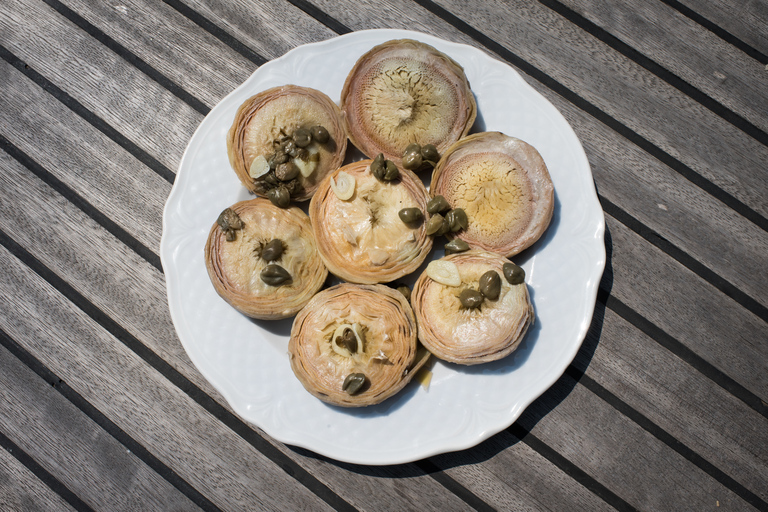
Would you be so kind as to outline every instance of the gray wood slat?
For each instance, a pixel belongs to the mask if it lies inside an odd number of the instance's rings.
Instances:
[[[198,510],[197,506],[100,427],[94,421],[56,391],[5,348],[0,346],[0,400],[4,404],[0,412],[0,429],[20,447],[82,500],[95,509],[108,510]]]
[[[7,185],[3,200],[25,209],[34,209],[35,197],[47,197],[50,209],[40,215],[61,219],[31,240],[24,232],[37,230],[25,224],[25,220],[15,218],[19,212],[6,211],[7,218],[0,220],[0,227],[16,239],[103,311],[116,319],[141,341],[208,394],[224,404],[223,400],[193,366],[177,339],[168,312],[164,283],[158,271],[132,253],[106,233],[99,231],[91,220],[85,217],[26,172],[1,152],[0,161],[8,161],[8,168],[3,175],[14,182]],[[392,475],[391,470],[383,469],[369,477],[349,474],[355,469],[345,469],[308,457],[299,456],[289,448],[272,441],[281,451],[308,468],[335,491],[350,501],[386,505],[402,501],[403,508],[423,496],[433,496],[435,505],[425,504],[425,509],[435,506],[459,510],[463,504],[455,495],[446,495],[439,484],[419,471],[405,482],[381,480],[381,476]],[[213,436],[226,439],[235,435],[218,422],[217,428],[224,431]],[[93,251],[83,255],[76,247],[90,247]],[[112,350],[121,351],[122,347],[107,350],[106,356],[110,356]],[[55,212],[68,211],[69,219]],[[348,485],[351,478],[357,483],[353,488]],[[251,447],[243,453],[256,451]],[[213,434],[198,432],[205,437]]]
[[[654,437],[583,387],[577,385],[569,376],[565,376],[549,390],[543,398],[533,403],[523,414],[518,422],[523,427],[549,443],[559,453],[579,466],[639,510],[701,510],[715,507],[716,501],[741,510],[755,510],[750,505]],[[557,406],[551,410],[553,399]]]
[[[1,284],[5,292],[23,290],[26,300],[17,302],[9,312],[7,305],[2,306],[4,315],[17,314],[17,321],[6,327],[10,335],[136,440],[171,467],[199,491],[219,506],[228,509],[239,509],[243,506],[276,509],[283,507],[322,510],[330,509],[322,501],[221,425],[219,421],[202,410],[179,390],[173,387],[84,315],[49,288],[3,250],[3,258],[8,261],[8,280]],[[35,319],[54,323],[60,328],[55,339],[48,333],[35,333]]]
[[[242,0],[225,1],[221,0],[185,0],[185,4],[209,20],[215,20],[217,25],[239,41],[269,60],[276,58],[298,45],[326,39],[336,34],[285,0],[261,0],[257,2]]]
[[[611,265],[606,271],[611,273],[612,283],[611,294],[633,308],[665,332],[693,350],[698,355],[760,397],[768,396],[768,375],[766,375],[767,348],[763,342],[766,338],[766,324],[689,272],[654,249],[636,244],[638,236],[620,238],[632,243],[614,244]],[[608,227],[626,233],[617,223],[610,221]]]
[[[564,0],[560,2],[548,2],[557,10],[564,4],[563,15],[572,18],[567,8],[575,12],[574,21],[587,29],[592,30],[588,24],[582,25],[582,17],[635,50],[643,54],[638,62],[645,66],[642,57],[646,57],[683,81],[682,87],[689,84],[730,110],[764,132],[768,129],[768,99],[764,93],[765,77],[764,65],[679,12],[660,1],[613,4],[598,3],[591,0]],[[659,69],[660,77],[668,80],[664,69]],[[614,47],[625,53],[618,43],[608,42]],[[671,80],[672,84],[678,87],[676,80]]]
[[[38,478],[8,451],[0,449],[0,502],[9,510],[22,510],[28,512],[47,512],[53,510],[64,512],[77,510]]]
[[[587,375],[600,382],[702,456],[727,472],[759,495],[768,496],[768,483],[763,474],[768,466],[768,418],[755,411],[678,357],[671,356],[664,347],[629,325],[609,309],[602,327],[602,334],[593,354],[587,349],[582,350],[575,366],[586,370]],[[636,235],[609,217],[608,222],[612,247],[613,294],[623,297],[627,282],[648,282],[635,293],[649,292],[654,283],[670,283],[649,298],[674,316],[683,318],[693,325],[690,333],[675,332],[685,340],[698,336],[714,337],[720,344],[709,353],[702,352],[729,373],[740,374],[732,368],[746,362],[750,354],[755,361],[752,371],[759,375],[754,380],[763,386],[767,359],[759,341],[768,337],[768,326],[749,317],[739,308],[728,304],[727,299],[717,300],[708,284],[678,277],[687,275],[687,271],[664,257],[658,250],[642,246]],[[688,299],[688,304],[669,305],[688,294],[705,300]],[[731,359],[730,352],[740,351],[747,355],[736,363]],[[713,320],[706,319],[710,311],[719,311]],[[738,350],[734,350],[734,340],[738,340]]]
[[[161,216],[165,200],[170,192],[171,185],[89,124],[56,99],[4,61],[0,61],[0,86],[5,92],[0,100],[0,130],[7,139],[41,166],[142,243],[156,251],[162,234]]]
[[[191,91],[210,108],[247,78],[255,68],[254,64],[172,7],[164,3],[138,0],[124,1],[117,5],[91,0],[66,0],[64,4],[108,36],[185,89]]]
[[[151,343],[157,343],[155,350],[169,360],[182,359],[182,362],[174,362],[175,366],[185,368],[191,375],[193,380],[213,393],[188,361],[177,341],[173,344],[162,343],[163,337],[174,337],[165,307],[152,309],[151,312],[141,311],[131,314],[134,309],[133,304],[148,303],[153,304],[164,300],[164,290],[162,282],[157,282],[151,297],[136,295],[132,298],[118,299],[117,304],[110,304],[109,300],[98,301],[99,305],[114,315],[121,315],[126,318],[132,331],[139,333],[147,332],[141,337]],[[91,271],[85,279],[75,277],[75,282],[83,283],[82,292],[95,293],[87,282],[104,282],[107,288],[118,287],[134,290],[144,286],[139,280],[126,287],[124,279],[112,267],[95,273]],[[431,488],[433,497],[430,502],[446,505],[446,498],[440,499],[439,487],[427,477],[410,478],[419,482],[415,485],[398,485],[398,494],[411,499],[415,499],[428,493]],[[350,477],[347,471],[334,468],[310,458],[303,458],[301,462],[312,469],[314,474],[331,475],[326,477],[329,483],[341,487]],[[369,488],[366,493],[359,494],[369,500],[371,496],[391,501],[391,497],[374,490],[382,485],[375,479],[368,483],[368,479],[356,476],[356,490]],[[119,218],[125,218],[130,211],[141,207],[141,202],[121,207],[112,214]],[[63,261],[61,265],[54,262],[58,271],[63,272],[69,267],[68,261],[82,258],[74,253]],[[31,97],[26,103],[38,105],[46,101],[45,94],[41,92],[38,96]],[[35,155],[48,153],[39,150],[47,146],[39,141],[37,145],[32,145],[26,149],[33,151]],[[512,490],[498,483],[490,487],[498,494],[508,493]],[[583,490],[576,482],[570,481],[572,488],[570,492],[583,494]],[[36,133],[38,129],[45,128],[30,124],[31,133]],[[87,196],[97,191],[98,187],[91,190],[84,190]],[[393,475],[387,470],[382,470],[380,476]],[[348,498],[352,501],[358,496],[357,491]],[[547,467],[550,472],[558,473],[557,468]],[[494,476],[486,475],[485,480],[494,481]],[[9,70],[9,77],[18,73],[13,70]],[[67,134],[78,130],[77,129],[66,129]],[[118,178],[125,171],[116,170]],[[151,271],[144,279],[151,279]],[[73,152],[77,151],[77,145],[73,145]],[[98,138],[97,134],[91,133],[91,137]],[[131,266],[137,263],[127,263],[123,265]],[[114,251],[124,250],[118,246]],[[72,178],[64,174],[63,179]],[[51,192],[40,192],[45,196]],[[25,135],[18,139],[28,139]],[[88,126],[83,129],[88,133]],[[158,209],[156,215],[161,215]],[[96,254],[102,254],[100,249]],[[100,256],[93,259],[99,260]],[[175,353],[170,351],[175,348]],[[82,158],[88,158],[87,154]]]
[[[680,0],[681,4],[690,9],[695,13],[720,26],[732,34],[768,56],[768,32],[764,29],[768,24],[768,3],[763,0],[738,0],[731,2],[722,2],[715,0]]]
[[[744,134],[648,72],[599,42],[552,11],[534,2],[489,2],[479,5],[456,2],[437,2],[443,7],[489,37],[494,38],[508,49],[643,137],[763,215],[768,215],[768,204],[765,200],[768,185],[756,171],[768,156],[768,149]],[[317,0],[317,5],[353,29],[383,24],[376,8],[361,5],[355,9],[347,9],[333,2]],[[452,40],[456,31],[429,12],[405,0],[390,2],[390,10],[397,9],[399,18],[434,23],[434,28],[428,32]],[[690,136],[691,127],[706,126],[708,130],[698,130],[695,137]]]
[[[184,149],[167,145],[168,134],[172,133],[188,140],[203,117],[134,67],[125,65],[124,60],[106,48],[52,9],[36,0],[21,0],[0,11],[0,43],[100,118],[108,123],[172,171],[176,168]]]

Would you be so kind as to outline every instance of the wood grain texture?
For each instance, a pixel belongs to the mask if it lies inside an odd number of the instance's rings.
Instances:
[[[637,59],[645,67],[645,58],[663,67],[657,72],[666,79],[665,71],[683,80],[682,87],[689,84],[763,131],[768,130],[768,99],[764,92],[766,79],[764,65],[715,35],[679,12],[660,1],[625,4],[611,4],[585,0],[563,0],[561,3],[640,53]]]
[[[4,61],[0,61],[0,86],[7,92],[1,97],[0,121],[5,126],[14,128],[3,133],[5,137],[49,173],[146,246],[157,250],[162,232],[161,218],[163,206],[171,185],[89,124]]]
[[[597,479],[638,510],[674,510],[711,508],[718,500],[747,511],[754,508],[647,432],[581,386],[577,386],[569,376],[565,376],[525,411],[518,422],[522,426],[550,444],[559,453],[587,472],[596,475]],[[557,408],[550,410],[551,401],[556,401]]]
[[[39,479],[12,454],[5,450],[0,450],[0,501],[7,510],[33,512],[47,512],[53,510],[64,512],[77,510]]]
[[[764,0],[741,0],[725,3],[714,0],[681,0],[680,3],[706,19],[718,25],[764,54],[768,56],[768,32],[764,29],[768,24],[768,3]]]
[[[20,263],[3,250],[3,258],[7,263],[7,278],[2,285],[3,293],[14,293],[23,298],[11,306],[3,303],[1,313],[14,321],[3,326],[9,335],[61,378],[71,387],[204,495],[219,506],[230,509],[252,508],[278,509],[282,507],[328,510],[326,504],[225,427],[113,337]],[[58,325],[57,338],[35,331],[38,320]]]
[[[574,26],[557,14],[536,3],[522,2],[489,2],[479,5],[445,1],[437,3],[476,29],[497,41],[509,50],[621,123],[762,214],[768,216],[768,204],[765,200],[768,184],[757,171],[768,156],[768,148],[747,137],[740,131],[650,73]],[[366,27],[370,18],[377,19],[378,15],[373,7],[349,10],[329,2],[321,2],[325,10],[355,29]],[[435,15],[404,1],[390,3],[390,7],[399,9],[402,19],[414,19],[426,24],[435,19]],[[449,39],[454,38],[455,30],[434,34]],[[706,126],[708,130],[699,130],[692,134],[691,127]]]
[[[0,429],[28,454],[38,461],[44,468],[88,505],[97,510],[166,510],[170,511],[199,510],[196,505],[105,431],[14,356],[5,347],[0,347],[0,400],[3,404],[0,414]]]
[[[202,115],[180,101],[172,94],[99,43],[48,6],[36,0],[19,0],[0,12],[0,43],[94,114],[114,127],[121,133],[168,168],[175,171],[185,146],[175,147],[167,144],[167,137],[170,132],[187,141],[202,119]],[[143,91],[140,95],[128,91]],[[67,40],[66,46],[59,43]]]
[[[254,64],[175,9],[164,3],[139,0],[123,1],[118,5],[89,0],[66,0],[66,5],[101,31],[180,86],[189,91],[211,108],[227,94],[245,80],[253,72]]]

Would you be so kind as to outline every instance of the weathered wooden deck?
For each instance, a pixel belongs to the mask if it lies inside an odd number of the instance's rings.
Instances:
[[[0,250],[0,498],[1,510],[565,510],[768,510],[768,4],[765,0],[533,1],[386,0],[374,2],[314,0],[127,0],[119,3],[90,0],[3,0],[0,4]],[[509,428],[471,449],[396,466],[374,467],[341,463],[281,444],[240,419],[187,358],[171,322],[159,252],[162,211],[188,140],[210,109],[261,65],[300,45],[368,28],[406,28],[474,46],[513,66],[569,120],[585,148],[606,218],[608,260],[589,334],[567,372]]]

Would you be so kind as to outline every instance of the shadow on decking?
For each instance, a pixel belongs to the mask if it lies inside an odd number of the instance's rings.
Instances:
[[[560,378],[525,410],[519,419],[511,426],[472,448],[462,451],[443,454],[409,464],[386,466],[365,466],[338,462],[303,449],[291,447],[297,454],[325,461],[352,472],[375,477],[398,478],[416,477],[441,471],[459,466],[482,463],[521,441],[525,442],[525,438],[538,423],[568,397],[585,373],[593,357],[601,338],[606,306],[605,302],[611,291],[613,282],[612,257],[612,241],[610,232],[606,226],[605,236],[606,256],[606,266],[600,284],[592,320],[585,339],[571,364]]]

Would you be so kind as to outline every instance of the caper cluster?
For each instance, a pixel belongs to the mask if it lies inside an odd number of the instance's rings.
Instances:
[[[462,291],[458,297],[463,307],[470,309],[479,307],[485,299],[495,300],[499,297],[501,289],[501,279],[498,273],[494,270],[489,270],[482,275],[479,280],[478,290],[469,288]],[[502,270],[505,278],[510,284],[515,285],[523,283],[525,276],[525,270],[512,262],[508,262],[503,265]]]
[[[281,266],[273,262],[279,259],[283,253],[283,242],[279,239],[274,239],[269,242],[260,246],[257,250],[259,257],[263,260],[269,263],[260,273],[260,279],[266,284],[272,286],[279,286],[286,282],[290,281],[292,278],[289,272]]]
[[[381,181],[392,181],[397,180],[400,176],[399,168],[390,160],[385,159],[383,153],[379,153],[373,160],[370,167],[371,172],[375,177]]]
[[[498,273],[494,270],[489,270],[480,277],[477,290],[470,288],[465,289],[459,294],[459,299],[463,307],[470,309],[478,308],[483,303],[485,299],[494,300],[498,299],[501,289],[501,279]]]
[[[346,328],[341,335],[336,338],[335,342],[338,346],[346,348],[351,354],[356,353],[358,348],[357,339],[354,332],[350,328]]]
[[[290,204],[291,198],[301,192],[302,186],[299,180],[300,169],[291,159],[299,159],[307,161],[310,157],[307,147],[314,141],[320,144],[326,144],[330,139],[330,135],[327,129],[319,125],[309,128],[298,128],[290,135],[281,129],[279,138],[273,141],[274,152],[266,157],[270,171],[255,181],[257,192],[267,196],[274,205],[286,209]]]
[[[236,231],[242,229],[244,225],[243,221],[235,211],[230,208],[226,208],[219,216],[217,219],[217,223],[224,232],[226,237],[226,241],[230,242],[236,240]]]
[[[429,235],[441,236],[449,232],[455,232],[468,228],[468,218],[465,211],[461,208],[451,209],[450,205],[442,195],[438,195],[431,199],[427,205],[427,212],[431,215],[426,224],[426,233]],[[447,211],[444,215],[442,214]]]
[[[406,148],[403,154],[402,161],[402,166],[406,169],[414,171],[418,171],[434,167],[439,159],[438,151],[434,145],[428,144],[421,146],[417,143],[411,143]]]

